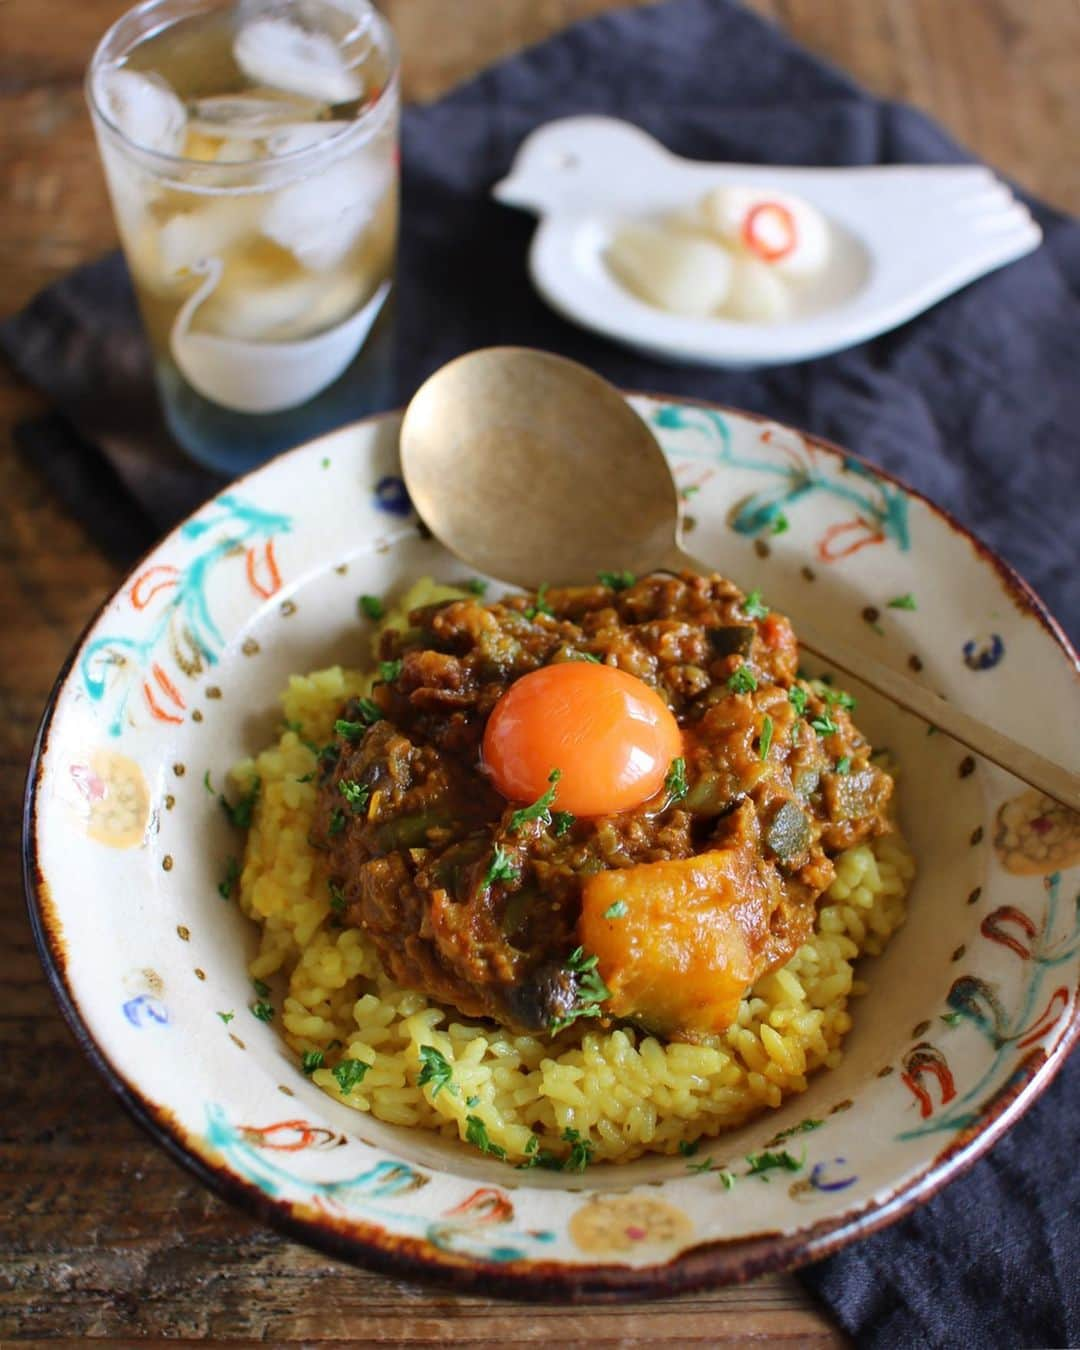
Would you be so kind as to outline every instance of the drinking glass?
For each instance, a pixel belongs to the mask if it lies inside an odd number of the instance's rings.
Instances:
[[[396,46],[387,22],[364,0],[148,0],[119,19],[102,39],[87,73],[87,95],[116,220],[151,348],[166,419],[175,438],[193,458],[229,475],[239,472],[281,450],[385,405],[389,395],[393,288],[398,218],[399,67]]]

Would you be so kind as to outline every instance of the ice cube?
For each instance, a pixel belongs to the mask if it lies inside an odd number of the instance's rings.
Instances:
[[[247,235],[255,236],[259,228],[260,200],[250,197],[219,198],[195,210],[174,215],[160,228],[158,242],[160,262],[166,282],[182,269],[190,269],[205,259],[221,256]]]
[[[628,226],[619,231],[607,253],[607,262],[619,280],[638,296],[659,308],[683,315],[703,317],[716,311],[727,297],[731,275],[731,257],[722,246],[705,239],[648,226]]]
[[[261,157],[260,141],[214,135],[192,128],[189,122],[189,131],[183,147],[184,158],[207,163],[239,163],[250,162]]]
[[[299,181],[276,192],[263,218],[262,231],[267,237],[288,250],[304,265],[315,271],[329,270],[344,258],[373,217],[375,210],[389,183],[390,171],[388,158],[373,151],[342,158],[319,172],[316,178]]]
[[[347,37],[352,38],[367,33],[373,25],[375,12],[370,0],[320,0],[317,8],[321,10],[329,9],[345,16],[351,25]],[[310,10],[317,7],[307,4],[302,9]]]
[[[265,145],[268,155],[278,156],[313,147],[320,144],[349,127],[351,123],[343,121],[322,121],[274,128],[265,138]]]
[[[307,30],[285,18],[265,17],[246,24],[237,35],[234,44],[234,56],[243,73],[254,82],[329,103],[344,103],[360,98],[363,93],[363,81],[357,73],[347,67],[345,58],[334,40],[325,33]]]
[[[357,309],[370,289],[370,279],[362,273],[350,272],[330,278],[304,274],[285,279],[256,259],[237,259],[230,264],[218,288],[200,308],[193,326],[196,330],[243,341],[277,341],[301,339],[338,324]]]
[[[311,123],[325,115],[328,105],[324,102],[268,89],[258,89],[240,94],[205,97],[194,101],[190,106],[191,115],[189,125],[194,132],[213,137],[260,140],[277,127]]]
[[[145,149],[171,155],[179,154],[186,132],[186,113],[182,102],[164,79],[156,74],[149,75],[113,66],[100,69],[95,78],[95,91],[97,100],[127,140]]]

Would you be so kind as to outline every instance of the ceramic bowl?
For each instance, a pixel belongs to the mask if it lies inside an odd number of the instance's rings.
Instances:
[[[254,1019],[246,968],[257,934],[217,887],[234,840],[212,794],[231,763],[273,737],[286,675],[334,663],[366,663],[369,635],[357,614],[358,593],[391,593],[422,573],[457,579],[465,570],[420,531],[397,471],[397,414],[354,425],[272,461],[202,507],[149,554],[98,613],[61,675],[43,722],[29,778],[25,826],[26,878],[35,933],[54,991],[83,1048],[137,1119],[204,1183],[295,1238],[362,1265],[533,1299],[652,1297],[806,1262],[893,1220],[935,1191],[994,1142],[1051,1079],[1077,1035],[1079,822],[857,685],[860,725],[901,764],[900,816],[919,863],[907,920],[882,957],[860,968],[870,992],[852,1003],[854,1022],[841,1066],[812,1078],[807,1093],[685,1158],[652,1157],[571,1176],[519,1171],[431,1134],[391,1126],[337,1104],[307,1081],[273,1026]],[[1038,600],[1006,567],[927,501],[859,460],[813,438],[732,410],[635,396],[632,403],[658,433],[684,491],[693,551],[794,618],[804,614],[876,657],[908,671],[1019,739],[1068,763],[1080,760],[1077,658]],[[751,1177],[744,1160],[780,1132],[810,1119],[821,1125],[788,1141],[799,1171]],[[727,1190],[707,1160],[736,1174]]]

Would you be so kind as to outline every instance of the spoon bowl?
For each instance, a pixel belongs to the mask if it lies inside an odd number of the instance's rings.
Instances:
[[[678,490],[658,440],[617,389],[577,362],[533,349],[506,347],[477,350],[456,359],[430,377],[410,402],[400,432],[400,456],[405,485],[422,520],[445,547],[475,569],[522,587],[589,582],[602,570],[641,573],[666,568],[708,574],[714,569],[686,554],[681,546]],[[801,616],[797,622],[800,645],[830,666],[852,676],[1074,811],[1080,810],[1080,781],[1073,773],[956,708],[904,674],[810,626]]]
[[[417,392],[406,411],[399,439],[402,471],[410,497],[421,517],[436,536],[468,565],[522,587],[590,581],[601,570],[650,571],[670,561],[676,542],[679,497],[666,460],[650,429],[615,388],[591,371],[565,358],[524,348],[502,347],[473,351],[438,370]]]

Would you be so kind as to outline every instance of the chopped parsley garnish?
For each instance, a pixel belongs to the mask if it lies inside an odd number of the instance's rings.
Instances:
[[[487,1128],[482,1119],[475,1115],[470,1114],[466,1118],[466,1141],[478,1148],[481,1152],[486,1153],[501,1159],[505,1157],[505,1151],[502,1147],[491,1142],[487,1133]]]
[[[824,737],[836,733],[839,729],[838,725],[832,718],[830,714],[827,712],[821,716],[811,719],[810,724],[811,728],[820,736]]]
[[[482,881],[482,886],[488,886],[498,881],[513,881],[518,879],[519,871],[515,862],[511,855],[504,851],[499,844],[494,847],[491,861]]]
[[[225,874],[218,886],[218,891],[223,900],[230,900],[235,893],[236,887],[240,877],[241,871],[238,860],[231,855],[226,862]]]
[[[537,590],[535,603],[526,608],[525,615],[529,620],[534,620],[540,613],[554,618],[554,613],[546,599],[548,584],[544,583]]]
[[[346,1095],[362,1082],[368,1070],[371,1066],[362,1060],[351,1058],[347,1058],[340,1061],[334,1068],[332,1072],[341,1092]]]
[[[684,500],[688,500],[693,496],[700,491],[700,484],[691,484],[681,489],[680,495]]]
[[[697,1153],[700,1146],[700,1140],[696,1140],[690,1141],[681,1139],[678,1143],[679,1152],[685,1157],[690,1157]]]
[[[565,1161],[548,1150],[539,1148],[539,1138],[534,1134],[524,1147],[525,1161],[517,1165],[519,1170],[527,1170],[539,1167],[546,1170],[555,1171],[563,1171]]]
[[[393,660],[381,661],[378,664],[379,678],[383,683],[391,683],[396,680],[401,673],[403,666],[403,658],[397,658]]]
[[[847,755],[839,758],[836,762],[834,770],[836,774],[842,776],[846,775],[850,772],[851,764],[851,758]]]
[[[727,680],[727,688],[737,694],[747,694],[757,689],[757,679],[750,667],[742,665]]]
[[[941,1020],[950,1026],[957,1026],[963,1019],[963,1015],[957,1011],[951,1011],[941,1016]]]
[[[317,754],[317,759],[320,773],[327,776],[340,759],[341,750],[337,745],[330,743],[320,749]]]
[[[467,1108],[472,1108],[479,1104],[481,1098],[477,1095],[472,1095],[466,1099],[466,1104]]]
[[[320,1049],[316,1049],[303,1052],[301,1060],[302,1069],[305,1074],[309,1076],[313,1074],[316,1070],[324,1066],[324,1051]]]
[[[354,743],[362,738],[367,728],[383,719],[383,712],[371,698],[358,698],[354,704],[360,720],[337,719],[334,724],[334,733]]]
[[[226,1026],[234,1019],[235,1015],[234,1011],[218,1011],[217,1015]]]
[[[610,905],[603,913],[603,918],[610,920],[623,918],[628,913],[628,908],[625,901],[621,900],[617,900]]]
[[[206,790],[211,796],[216,794],[211,782],[210,771],[208,768],[204,774],[203,783]]]
[[[265,1001],[259,1001],[250,1006],[250,1010],[255,1017],[259,1020],[267,1023],[273,1020],[274,1014],[274,1010],[273,1005]]]
[[[734,1187],[735,1179],[732,1174],[721,1166],[715,1165],[711,1156],[699,1162],[686,1162],[687,1171],[694,1174],[701,1175],[713,1172],[725,1189],[729,1190]],[[680,1150],[685,1156],[689,1156],[688,1151],[683,1147],[684,1141],[680,1141]],[[698,1144],[698,1140],[689,1146],[689,1151],[696,1151]]]
[[[545,826],[551,822],[551,814],[550,809],[555,799],[557,788],[557,784],[561,777],[561,770],[553,768],[548,776],[548,781],[551,786],[533,803],[512,813],[509,824],[510,831],[515,833],[525,824],[534,820]]]
[[[347,802],[354,813],[359,813],[367,806],[370,796],[370,788],[366,785],[350,779],[341,779],[338,783],[338,789],[341,795]]]
[[[345,909],[346,903],[344,891],[341,885],[333,880],[328,881],[328,887],[330,898],[330,906],[333,911],[339,913]]]
[[[452,1065],[438,1049],[430,1045],[422,1045],[419,1050],[421,1069],[417,1081],[421,1088],[429,1083],[433,1084],[432,1101],[442,1089],[451,1085],[453,1077]]]
[[[586,957],[583,947],[579,946],[571,954],[566,963],[566,969],[579,974],[593,971],[598,963],[598,957],[594,955]],[[608,996],[609,991],[606,991],[604,997]]]
[[[568,654],[568,659],[598,664],[603,664],[601,658],[592,653],[579,650],[571,650]]]
[[[749,593],[743,606],[743,613],[750,619],[762,619],[768,615],[769,609],[762,599],[762,593],[760,589],[755,589]]]
[[[769,1142],[773,1146],[793,1136],[811,1131],[820,1128],[824,1123],[821,1119],[807,1118],[799,1123],[776,1134]]]
[[[805,713],[808,697],[806,692],[801,686],[793,685],[788,692],[788,698],[789,702],[795,711],[797,716],[801,716]]]
[[[788,519],[783,513],[779,513],[775,518],[770,533],[775,536],[780,535],[788,531],[790,527]]]
[[[767,760],[773,737],[773,722],[771,716],[765,715],[762,720],[759,748],[759,757],[762,762]]]
[[[549,1026],[550,1034],[555,1035],[581,1017],[595,1017],[601,1014],[600,1004],[612,994],[596,969],[599,959],[596,955],[586,956],[583,947],[579,946],[570,954],[563,968],[569,973],[577,977],[574,1003],[563,1017],[553,1019]]]
[[[836,706],[848,711],[853,711],[856,706],[856,700],[851,694],[843,690],[836,690],[825,687],[821,692],[824,700],[829,707]]]
[[[345,719],[336,719],[334,725],[334,733],[352,742],[360,739],[365,734],[367,727],[364,722]]]
[[[917,610],[917,603],[912,593],[909,592],[890,599],[887,603],[887,608],[913,611]]]
[[[383,603],[378,597],[364,593],[358,599],[358,606],[361,613],[373,621],[377,621],[383,618],[385,612]]]
[[[230,822],[234,826],[241,829],[249,829],[252,823],[253,813],[261,791],[261,780],[258,776],[251,780],[251,785],[247,794],[239,799],[235,804],[230,804],[223,794],[219,794],[218,799]]]
[[[261,979],[255,978],[252,982],[254,990],[257,996],[264,999],[268,997],[271,991],[269,985]]]
[[[785,1150],[773,1151],[766,1150],[759,1154],[747,1155],[746,1160],[750,1166],[747,1175],[759,1175],[768,1181],[767,1172],[779,1169],[794,1172],[801,1170],[804,1164]]]
[[[477,596],[483,597],[488,590],[489,582],[478,577],[471,577],[465,583],[465,589]]]
[[[688,1172],[699,1175],[710,1172],[714,1169],[713,1158],[710,1156],[699,1162],[688,1162],[686,1165]]]
[[[587,1139],[583,1138],[576,1129],[569,1127],[562,1132],[562,1139],[571,1144],[570,1153],[564,1164],[564,1170],[582,1173],[591,1161],[595,1146]]]
[[[627,570],[614,571],[601,571],[596,574],[601,584],[615,591],[621,591],[627,589],[636,583],[636,575]]]
[[[574,824],[575,818],[572,812],[564,811],[554,811],[551,816],[552,829],[555,837],[560,838],[567,834]]]
[[[672,804],[681,801],[689,794],[689,787],[685,774],[686,765],[684,757],[678,757],[672,761],[664,782],[665,788],[669,794]]]
[[[346,822],[345,812],[339,808],[334,808],[330,815],[327,830],[328,835],[332,837],[338,835],[344,830]]]

